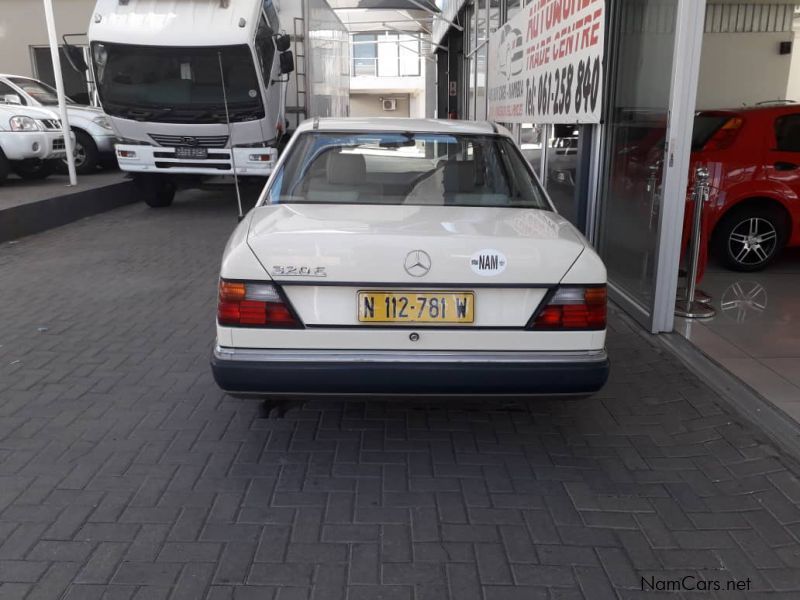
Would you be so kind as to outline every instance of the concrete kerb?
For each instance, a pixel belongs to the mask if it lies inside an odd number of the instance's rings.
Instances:
[[[0,242],[13,240],[67,224],[86,217],[114,209],[135,202],[138,198],[138,190],[132,181],[126,180],[99,187],[71,192],[68,190],[63,194],[7,208],[0,210]]]

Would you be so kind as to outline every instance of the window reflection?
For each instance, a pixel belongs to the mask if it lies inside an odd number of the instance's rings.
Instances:
[[[547,170],[546,187],[549,195],[560,214],[575,224],[577,223],[576,191],[577,183],[577,171],[580,128],[574,125],[553,125],[552,134],[548,142],[546,165]]]
[[[523,154],[533,168],[536,174],[541,180],[541,167],[542,153],[544,145],[545,126],[531,123],[522,123],[520,129],[520,146]]]

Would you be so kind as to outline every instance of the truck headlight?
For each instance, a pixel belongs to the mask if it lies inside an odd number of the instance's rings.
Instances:
[[[28,131],[40,131],[41,128],[37,121],[30,117],[26,116],[14,116],[10,118],[9,123],[11,131],[25,132]]]
[[[105,116],[99,116],[93,119],[94,123],[103,129],[112,130],[112,126],[110,120]]]

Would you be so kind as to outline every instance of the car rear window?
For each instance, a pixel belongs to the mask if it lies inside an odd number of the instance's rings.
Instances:
[[[337,133],[332,132],[306,132],[293,144],[286,161],[275,177],[268,194],[269,203],[309,203],[482,206],[550,209],[550,205],[519,151],[510,140],[500,136],[439,134],[404,132]]]
[[[725,115],[701,113],[695,116],[692,138],[692,151],[702,150],[703,148],[713,136],[731,117],[731,115]]]

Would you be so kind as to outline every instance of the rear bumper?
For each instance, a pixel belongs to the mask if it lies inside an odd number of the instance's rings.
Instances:
[[[212,355],[211,365],[216,383],[225,391],[243,394],[337,394],[341,393],[420,394],[573,394],[594,392],[602,388],[608,378],[609,363],[606,351],[566,352],[433,352],[257,350],[224,348],[216,346]]]

